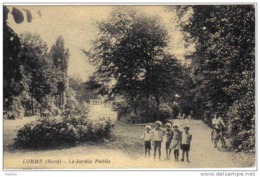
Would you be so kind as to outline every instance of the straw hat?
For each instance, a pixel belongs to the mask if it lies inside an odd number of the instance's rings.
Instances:
[[[151,126],[150,125],[146,125],[145,128],[146,129],[150,129],[151,131]]]
[[[188,125],[186,125],[182,128],[185,129],[189,130],[190,128],[190,126]]]
[[[174,128],[178,128],[180,126],[178,124],[174,124],[173,127]]]
[[[167,126],[171,127],[171,124],[170,123],[166,123],[165,126]]]
[[[162,126],[162,122],[160,121],[156,121],[155,124],[160,124],[158,125]]]

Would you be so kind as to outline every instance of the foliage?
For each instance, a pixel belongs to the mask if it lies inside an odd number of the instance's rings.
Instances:
[[[66,144],[70,145],[74,145],[77,141],[76,136],[77,136],[75,128],[70,124],[62,121],[62,119],[52,118],[54,119],[43,119],[39,120],[29,123],[25,124],[22,128],[18,130],[17,135],[15,139],[15,146],[25,148],[40,148],[53,147]]]
[[[169,105],[165,104],[161,104],[159,110],[160,112],[160,116],[158,116],[162,119],[161,120],[163,119],[164,122],[166,119],[171,119],[173,115],[173,111],[171,107]]]
[[[62,117],[58,117],[41,119],[28,123],[18,130],[17,135],[15,139],[15,146],[23,148],[44,148],[65,146],[67,145],[69,146],[74,145],[77,143],[91,141],[97,141],[103,138],[110,138],[113,124],[109,119],[102,118],[94,120],[88,120],[83,112],[71,112],[70,110],[66,110]]]
[[[56,80],[55,79],[55,84],[57,84],[57,92],[55,93],[56,101],[57,99],[56,104],[60,109],[64,109],[66,105],[67,101],[66,99],[66,95],[68,87],[68,77],[67,75],[68,69],[69,55],[70,57],[69,50],[70,49],[65,49],[64,40],[62,36],[59,36],[56,41],[54,45],[51,47],[49,55],[53,65],[52,65]]]
[[[149,112],[150,105],[155,102],[156,107],[155,112],[158,112],[161,99],[173,99],[173,93],[178,91],[180,82],[181,72],[181,66],[175,57],[168,54],[166,50],[168,39],[167,31],[160,22],[160,18],[156,16],[149,16],[132,8],[126,7],[118,7],[112,12],[107,21],[102,21],[98,23],[99,35],[93,43],[93,48],[89,51],[84,51],[92,63],[97,66],[97,70],[91,78],[90,82],[87,83],[89,87],[96,90],[101,94],[106,95],[109,99],[114,100],[118,97],[124,98],[128,105],[128,113],[133,113],[135,117],[143,117],[138,114],[138,109],[141,110],[141,105],[145,112]],[[142,100],[143,105],[140,104],[140,100]]]
[[[51,84],[49,79],[50,71],[51,73],[50,67],[50,63],[48,59],[48,51],[47,44],[43,41],[39,35],[34,35],[29,33],[25,33],[20,36],[22,47],[21,46],[21,51],[19,54],[19,58],[21,66],[23,69],[23,73],[21,74],[25,75],[25,78],[30,80],[28,81],[22,81],[29,83],[28,88],[29,88],[29,92],[33,98],[34,98],[38,101],[47,94],[49,94],[51,90]]]
[[[140,98],[138,102],[137,101],[135,106],[136,108],[136,113],[134,113],[132,109],[128,103],[123,99],[120,101],[118,100],[114,102],[114,108],[116,112],[117,110],[118,120],[128,123],[144,123],[149,121],[150,122],[154,121],[159,120],[165,123],[167,119],[171,119],[173,116],[173,110],[171,106],[166,103],[161,103],[158,110],[156,100],[151,98],[148,100],[144,98]]]
[[[70,109],[75,110],[78,106],[79,108],[79,103],[77,99],[76,99],[77,97],[76,92],[70,87],[68,87],[65,93],[66,93],[66,102],[65,109]]]
[[[9,118],[13,118],[23,117],[23,112],[28,113],[27,109],[28,107],[24,108],[24,107],[20,105],[20,100],[25,98],[24,95],[29,92],[27,87],[29,79],[24,79],[24,67],[19,55],[24,46],[23,46],[22,42],[16,33],[9,27],[7,22],[8,16],[14,18],[15,23],[19,24],[23,23],[26,19],[28,23],[32,23],[32,19],[35,14],[32,14],[28,9],[17,7],[11,7],[3,6],[3,35],[4,47],[3,52],[4,50],[3,61],[3,73],[4,77],[3,82],[4,88],[3,93],[4,91],[4,111],[5,117]],[[23,11],[25,12],[26,16],[24,16]],[[42,12],[38,11],[38,15]],[[28,101],[26,104],[28,105]]]
[[[250,121],[255,113],[255,85],[254,81],[255,77],[255,9],[253,5],[233,5],[217,6],[180,6],[175,10],[179,13],[182,29],[186,34],[186,42],[195,44],[195,52],[189,56],[192,60],[192,78],[195,84],[194,103],[198,105],[197,109],[199,116],[206,115],[205,120],[210,123],[213,113],[218,112],[224,118],[225,122],[229,124],[229,133],[234,138],[233,147],[239,150],[249,149],[253,148],[253,142],[249,143],[247,138],[246,142],[243,137],[252,137],[253,134],[244,133],[253,130],[255,122]],[[181,18],[186,11],[192,15],[186,20]]]
[[[197,106],[198,108],[198,106],[195,100],[195,95],[196,89],[195,91],[196,86],[193,80],[191,72],[192,68],[192,66],[188,65],[183,65],[182,74],[183,74],[182,79],[180,86],[181,87],[180,92],[178,95],[180,98],[176,100],[178,104],[176,105],[175,106],[175,117],[176,117],[178,113],[184,114],[187,115],[193,114],[192,117],[199,118],[194,115],[197,115],[198,111]]]
[[[78,102],[82,104],[82,103],[90,101],[88,100],[96,98],[97,94],[92,87],[92,81],[91,76],[87,82],[84,82],[78,78],[72,77],[70,77],[69,80],[69,86],[72,88],[76,95],[75,96],[78,101]]]
[[[19,48],[15,47],[14,44],[8,43],[9,39],[5,39],[6,52],[4,62],[4,101],[5,117],[15,118],[34,115],[40,115],[40,113],[46,109],[52,112],[53,116],[60,113],[61,103],[63,108],[65,107],[67,98],[69,100],[67,107],[76,107],[78,103],[75,97],[73,90],[68,89],[67,76],[67,67],[69,55],[68,49],[64,49],[64,42],[61,36],[57,39],[57,44],[52,47],[51,54],[49,54],[47,45],[38,34],[25,33],[21,34],[19,38],[15,36],[7,36],[12,35],[12,31],[5,22],[6,28],[6,37],[12,39],[14,42],[18,40]],[[9,51],[12,47],[14,51]],[[19,101],[14,102],[14,98]],[[63,57],[63,60],[59,60]]]
[[[14,97],[20,94],[22,90],[22,86],[20,83],[22,77],[20,73],[20,69],[19,65],[18,54],[20,52],[20,48],[21,46],[19,38],[17,34],[9,27],[7,22],[9,10],[6,6],[3,6],[3,42],[4,40],[3,47],[3,98],[3,102],[4,110],[7,111],[16,111],[11,109],[11,104],[12,106]]]
[[[252,95],[247,94],[247,96],[243,100],[239,100],[235,101],[229,109],[228,113],[227,114],[229,126],[229,133],[232,137],[233,139],[232,143],[233,147],[235,147],[237,151],[244,151],[252,153],[256,152],[255,151],[255,107],[254,103],[255,101],[253,92],[251,92]]]

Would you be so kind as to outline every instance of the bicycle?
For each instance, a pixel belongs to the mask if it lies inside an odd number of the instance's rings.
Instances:
[[[226,134],[226,130],[223,128],[218,129],[214,128],[213,127],[213,131],[211,135],[211,140],[215,148],[217,148],[219,150],[227,150],[231,147],[229,145],[228,136]]]

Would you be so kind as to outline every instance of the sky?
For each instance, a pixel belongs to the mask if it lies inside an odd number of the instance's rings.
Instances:
[[[70,58],[68,72],[70,76],[79,78],[83,81],[86,81],[91,74],[95,71],[95,68],[88,62],[86,57],[81,50],[82,49],[87,50],[91,48],[91,41],[95,39],[98,31],[96,23],[101,20],[106,20],[114,7],[109,5],[103,6],[94,5],[82,6],[69,5],[65,6],[58,5],[54,6],[46,5],[36,6],[14,6],[20,9],[27,9],[32,12],[33,18],[31,23],[26,22],[19,24],[15,23],[11,14],[8,17],[8,22],[11,28],[18,34],[26,32],[38,33],[47,44],[50,49],[60,34],[64,39],[65,45],[70,51]],[[189,50],[192,51],[192,47],[188,49],[184,48],[183,36],[179,29],[175,20],[175,14],[166,10],[164,6],[136,6],[134,7],[152,16],[156,15],[160,17],[165,27],[168,31],[170,38],[168,50],[177,57],[177,59],[184,61],[184,56]],[[37,14],[39,9],[41,12],[41,17]],[[11,10],[12,6],[7,6]]]

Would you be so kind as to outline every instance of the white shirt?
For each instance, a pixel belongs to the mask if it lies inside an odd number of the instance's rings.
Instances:
[[[187,134],[186,136],[184,132],[182,138],[182,144],[187,144]]]
[[[184,131],[182,134],[182,143],[180,144],[190,144],[192,137],[193,136],[188,133],[187,135]]]
[[[155,141],[163,141],[163,137],[165,133],[163,129],[159,128],[157,129],[153,129],[152,134],[152,140]]]
[[[216,119],[218,118],[213,118],[212,120],[212,124],[218,128],[221,124],[224,126],[225,126],[225,125],[222,119],[220,118]]]
[[[151,134],[150,130],[149,132],[145,131],[144,131],[142,136],[141,139],[143,139],[145,141],[150,141],[151,139],[152,134]]]

